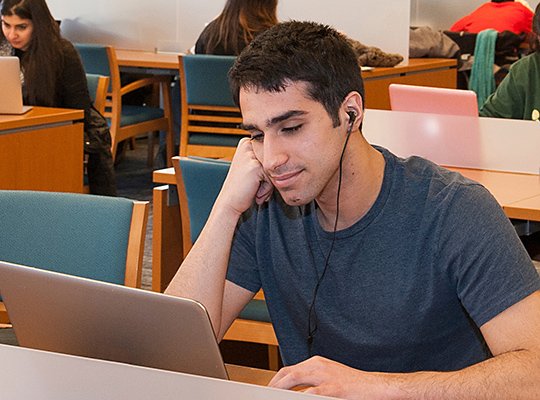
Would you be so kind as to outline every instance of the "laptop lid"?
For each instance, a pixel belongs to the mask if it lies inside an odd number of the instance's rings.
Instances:
[[[168,370],[218,378],[227,379],[227,374],[209,317],[203,305],[195,301],[127,287],[4,262],[0,262],[0,293],[3,299],[19,345],[31,348]]]
[[[20,72],[19,59],[16,57],[0,57],[0,90],[2,94],[0,97],[0,114],[22,114],[33,108],[30,106],[23,106],[22,88],[21,87]]]
[[[478,112],[477,97],[475,92],[471,90],[464,90],[397,84],[390,84],[389,89],[390,101],[392,111],[398,111],[452,115],[473,116],[478,117]]]

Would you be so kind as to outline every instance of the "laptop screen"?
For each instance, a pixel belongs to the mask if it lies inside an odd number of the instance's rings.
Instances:
[[[22,114],[32,108],[28,106],[24,108],[23,104],[22,91],[21,85],[19,59],[16,57],[0,57],[0,86],[2,94],[0,97],[0,114]]]
[[[227,379],[227,374],[209,317],[203,305],[195,301],[58,273],[4,262],[0,262],[0,293],[4,302],[19,344],[24,347],[120,362],[161,369],[219,378]]]

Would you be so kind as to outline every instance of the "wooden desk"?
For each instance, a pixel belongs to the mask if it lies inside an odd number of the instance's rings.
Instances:
[[[540,221],[540,194],[535,196],[531,197],[514,202],[508,204],[503,207],[507,215],[511,218],[527,220],[536,221]]]
[[[526,200],[540,195],[540,175],[525,174],[469,169],[462,168],[448,167],[450,169],[456,171],[469,178],[479,182],[488,189],[505,211],[509,218],[513,218],[540,221],[539,215],[532,214],[528,214],[526,208],[518,211],[519,204]],[[521,213],[519,218],[516,216],[516,212]],[[540,214],[540,208],[539,206],[536,214]]]
[[[409,60],[408,65],[401,65],[390,68],[376,68],[371,71],[364,71],[362,75],[364,79],[365,91],[365,108],[376,109],[390,110],[390,104],[388,88],[391,83],[395,83],[426,86],[449,88],[456,88],[457,82],[457,62],[455,59],[415,58]]]
[[[275,375],[276,371],[254,368],[230,364],[226,364],[226,367],[229,378],[231,381],[251,384],[263,386],[267,386],[268,384]]]
[[[53,191],[83,193],[83,145],[84,138],[82,121],[84,114],[82,110],[71,110],[39,107],[35,107],[23,115],[0,115],[0,189]]]
[[[30,399],[34,398],[47,399],[110,399],[123,398],[133,400],[164,399],[218,399],[222,400],[255,399],[264,400],[323,399],[323,397],[231,381],[203,377],[100,360],[85,358],[6,345],[0,345],[0,358],[7,367],[3,369],[1,389],[3,397],[15,399]],[[243,373],[251,373],[260,371],[252,369],[243,369]]]

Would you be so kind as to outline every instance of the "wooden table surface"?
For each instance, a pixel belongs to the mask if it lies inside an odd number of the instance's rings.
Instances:
[[[152,68],[161,69],[178,70],[178,56],[182,53],[163,53],[147,51],[131,50],[116,49],[116,54],[119,66],[122,67],[129,67]]]
[[[362,72],[362,77],[366,80],[379,77],[401,74],[407,74],[413,72],[434,70],[441,69],[447,69],[452,67],[456,67],[457,63],[456,59],[428,58],[410,58],[407,64],[402,65],[398,65],[394,67],[377,67],[372,70]]]
[[[41,107],[34,107],[26,113],[20,115],[10,114],[0,114],[0,131],[5,131],[11,129],[16,129],[34,127],[41,125],[62,123],[67,121],[80,120],[84,119],[84,110],[79,110]]]

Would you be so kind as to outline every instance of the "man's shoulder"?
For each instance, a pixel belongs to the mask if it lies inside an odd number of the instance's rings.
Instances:
[[[531,54],[520,59],[514,63],[510,67],[510,71],[515,73],[519,73],[531,71],[536,71],[540,66],[540,52],[535,52]]]
[[[406,194],[414,202],[426,202],[436,209],[442,206],[451,208],[463,203],[484,205],[491,204],[495,205],[497,203],[487,189],[479,183],[464,176],[458,172],[442,167],[424,158],[416,156],[412,156],[398,161],[398,168],[403,169],[398,174],[400,182],[396,186],[394,190],[401,194],[399,196],[403,201]]]

